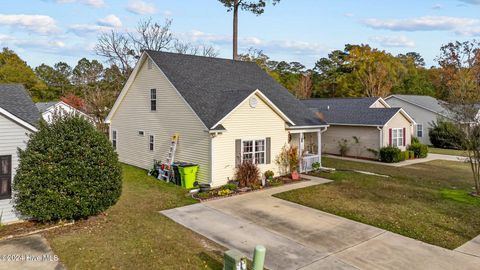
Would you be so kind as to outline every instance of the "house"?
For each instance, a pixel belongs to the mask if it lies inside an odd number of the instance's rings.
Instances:
[[[301,101],[313,111],[319,114],[330,126],[325,132],[322,137],[322,150],[326,153],[339,155],[341,153],[340,148],[341,144],[345,146],[347,156],[376,159],[380,148],[391,145],[399,148],[404,151],[411,142],[411,137],[413,130],[414,120],[401,108],[391,108],[382,98],[374,97],[368,97],[364,98],[340,98],[310,99]]]
[[[6,223],[18,220],[19,218],[14,211],[12,199],[12,183],[18,163],[17,148],[25,148],[26,144],[29,139],[29,134],[37,131],[37,124],[40,118],[39,112],[24,87],[18,84],[0,84],[0,209],[1,223]]]
[[[407,95],[392,95],[385,98],[385,100],[390,106],[401,107],[415,120],[416,124],[414,134],[423,144],[431,145],[429,137],[429,131],[434,127],[433,125],[440,119],[450,121],[454,121],[455,118],[454,113],[447,108],[446,103],[431,96]]]
[[[199,164],[198,181],[216,186],[222,185],[233,179],[235,167],[244,161],[250,160],[257,164],[261,171],[272,170],[278,174],[279,170],[274,161],[284,145],[291,144],[298,145],[301,153],[308,147],[309,153],[302,161],[302,170],[308,170],[313,162],[320,162],[321,133],[328,125],[307,108],[284,88],[254,63],[224,59],[151,51],[144,51],[135,68],[116,101],[106,120],[110,129],[110,137],[122,162],[146,169],[152,168],[155,160],[165,160],[170,146],[171,136],[175,133],[179,133],[179,141],[177,146],[175,160]]]
[[[55,114],[62,115],[72,114],[81,116],[90,122],[94,124],[94,119],[90,116],[83,112],[66,103],[62,101],[53,101],[49,102],[42,102],[36,103],[36,105],[43,118],[47,123],[51,123]]]

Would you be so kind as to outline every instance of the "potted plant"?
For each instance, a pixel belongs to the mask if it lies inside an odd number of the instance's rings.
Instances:
[[[289,167],[291,174],[291,175],[292,180],[298,180],[300,179],[300,175],[298,171],[299,166],[299,162],[298,149],[296,146],[292,146],[289,150],[288,153]]]

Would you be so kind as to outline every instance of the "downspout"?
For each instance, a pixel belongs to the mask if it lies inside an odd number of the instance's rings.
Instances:
[[[377,128],[379,131],[380,141],[379,139],[380,144],[379,145],[379,149],[377,150],[381,151],[380,150],[383,146],[383,127],[381,126],[377,126]]]
[[[322,155],[321,151],[322,149],[321,140],[322,134],[328,129],[327,125],[322,131],[322,128],[321,128],[319,133],[318,134],[318,139],[317,137],[318,145],[318,150],[320,151],[318,151],[320,167],[324,167],[322,165]]]

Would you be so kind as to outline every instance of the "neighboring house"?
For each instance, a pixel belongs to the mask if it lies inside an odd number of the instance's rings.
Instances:
[[[301,154],[306,148],[310,149],[309,154],[302,160],[303,170],[307,170],[313,162],[320,162],[321,132],[327,128],[327,124],[320,119],[284,88],[254,63],[215,58],[151,51],[145,51],[142,55],[105,121],[110,124],[110,138],[119,155],[120,161],[146,169],[152,168],[155,160],[165,160],[169,149],[171,137],[174,133],[180,133],[175,160],[199,164],[198,180],[202,183],[209,183],[213,186],[220,186],[233,179],[236,166],[247,159],[257,164],[262,172],[272,170],[278,174],[279,170],[274,161],[284,145],[289,143],[299,145]]]
[[[72,114],[81,116],[93,124],[94,122],[93,118],[85,113],[62,101],[53,101],[49,102],[42,102],[36,103],[37,108],[42,115],[42,117],[47,123],[51,123],[53,119],[55,114],[62,115]]]
[[[416,124],[414,134],[423,144],[431,145],[429,137],[429,132],[433,127],[433,123],[437,123],[438,119],[442,119],[450,121],[454,121],[454,115],[445,105],[446,103],[430,96],[406,95],[392,95],[384,99],[390,106],[401,107],[415,120]]]
[[[29,139],[28,134],[38,131],[36,125],[40,119],[40,115],[29,95],[22,85],[14,84],[0,84],[0,208],[1,222],[6,223],[18,220],[19,218],[14,211],[12,200],[12,183],[18,163],[17,148],[25,148],[26,144]]]
[[[389,145],[397,147],[404,151],[411,142],[414,120],[401,108],[391,108],[382,98],[372,97],[365,98],[342,98],[320,99],[310,99],[301,101],[313,111],[319,114],[330,126],[326,132],[322,135],[322,150],[326,153],[340,155],[340,144],[346,144],[348,150],[346,154],[348,156],[366,158],[378,158],[375,153],[381,148]]]

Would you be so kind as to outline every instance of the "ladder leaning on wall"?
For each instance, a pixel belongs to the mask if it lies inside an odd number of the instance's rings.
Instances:
[[[169,181],[173,179],[173,168],[172,166],[175,159],[175,155],[176,149],[178,143],[179,135],[180,134],[176,133],[172,135],[169,151],[166,158],[164,163],[162,163],[158,179]]]

